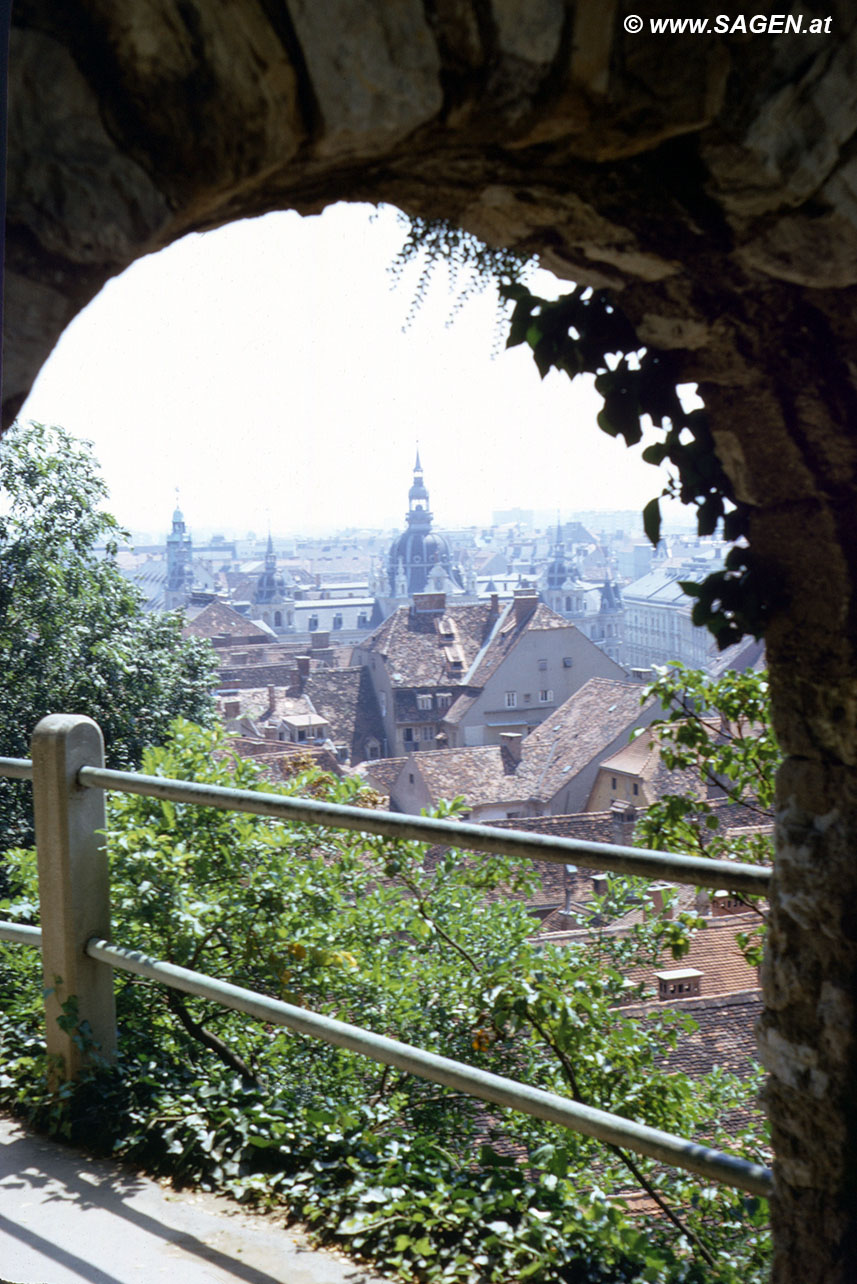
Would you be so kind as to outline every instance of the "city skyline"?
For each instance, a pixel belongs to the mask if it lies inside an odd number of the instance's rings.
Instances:
[[[399,529],[418,442],[438,527],[488,526],[493,510],[518,507],[565,514],[581,509],[640,509],[664,484],[658,472],[594,426],[600,400],[587,380],[571,383],[555,373],[540,381],[528,348],[505,351],[490,359],[498,335],[496,296],[491,288],[467,303],[450,327],[446,325],[454,302],[439,276],[408,332],[401,331],[417,280],[413,272],[392,292],[387,270],[406,234],[393,210],[338,206],[313,219],[280,213],[189,238],[139,262],[105,288],[61,338],[20,415],[62,425],[77,436],[90,438],[111,494],[107,506],[127,528],[153,534],[164,529],[177,489],[194,530],[318,535],[346,529]],[[532,288],[548,295],[571,287],[538,272]]]

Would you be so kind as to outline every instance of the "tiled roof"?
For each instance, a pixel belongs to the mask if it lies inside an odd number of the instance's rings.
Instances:
[[[396,683],[405,686],[433,686],[454,680],[454,675],[462,677],[475,658],[495,620],[488,603],[446,605],[442,614],[415,611],[407,606],[398,607],[361,645],[362,649],[384,656],[388,670]],[[454,671],[451,662],[456,659],[461,661],[460,669]]]
[[[270,635],[224,602],[212,602],[196,615],[194,619],[185,624],[183,631],[184,636],[198,636],[214,640],[227,637],[235,642],[239,639],[266,641]]]
[[[656,964],[634,969],[628,976],[636,983],[645,983],[651,993],[657,994],[656,973],[666,969],[685,968],[697,969],[703,974],[701,985],[702,997],[707,997],[760,989],[757,970],[747,963],[735,939],[736,932],[753,929],[760,920],[755,913],[726,915],[706,919],[706,927],[693,935],[688,953],[677,962],[667,953]],[[550,933],[542,926],[534,938],[546,944],[562,945],[585,940],[587,936],[586,930],[560,930]]]
[[[513,602],[497,616],[487,601],[474,604],[447,604],[441,613],[417,612],[406,606],[399,607],[360,647],[383,656],[394,682],[406,687],[432,686],[457,681],[478,687],[483,684],[525,633],[532,630],[575,629],[572,625],[541,602],[523,621],[516,621]]]
[[[394,713],[396,722],[421,723],[435,723],[442,715],[442,711],[437,710],[433,697],[429,709],[423,709],[419,707],[417,700],[418,691],[412,688],[394,689],[393,694]]]
[[[298,671],[294,663],[285,662],[278,664],[244,665],[236,667],[221,667],[218,680],[221,688],[234,688],[257,687],[264,684],[286,687],[292,686],[298,680]]]
[[[657,729],[649,729],[600,763],[600,770],[607,773],[614,772],[637,777],[643,783],[638,805],[644,806],[652,803],[667,793],[704,799],[708,791],[694,770],[670,770],[662,761],[657,743]]]
[[[407,758],[403,757],[382,758],[361,762],[358,767],[355,774],[364,778],[370,786],[388,797],[398,775]]]
[[[227,742],[227,751],[245,758],[252,758],[264,767],[266,775],[273,780],[281,780],[293,774],[291,767],[295,759],[309,756],[317,768],[339,776],[343,775],[343,769],[332,753],[319,746],[256,739],[245,736],[230,736]]]
[[[421,774],[433,802],[463,796],[470,806],[495,802],[517,801],[521,796],[514,770],[514,764],[505,750],[499,746],[475,746],[470,747],[432,751],[415,755],[411,761]]]
[[[457,725],[478,700],[480,693],[463,690],[454,700],[449,709],[444,714],[443,721],[452,725]]]
[[[641,689],[639,685],[606,678],[595,677],[589,680],[571,697],[527,736],[522,745],[522,760],[518,772],[524,796],[548,801],[571,779],[609,746],[623,731],[628,733],[641,713]]]
[[[538,602],[534,609],[520,621],[516,618],[515,605],[513,600],[501,615],[498,624],[482,654],[478,658],[478,664],[474,665],[467,674],[467,683],[478,687],[483,685],[526,633],[559,629],[574,631],[575,627],[542,602]]]
[[[373,737],[382,746],[384,739],[384,727],[368,670],[364,667],[337,669],[320,668],[310,673],[304,682],[303,689],[319,713],[329,721],[331,728],[330,734],[335,743],[348,746],[349,760],[353,765],[366,756],[366,741]]]
[[[699,1027],[695,1032],[681,1034],[675,1049],[668,1052],[663,1059],[664,1068],[674,1073],[680,1072],[697,1079],[717,1067],[742,1076],[746,1075],[758,1059],[754,1031],[755,1022],[763,1010],[763,1000],[758,988],[719,996],[703,996],[666,1003],[631,1005],[622,1009],[623,1015],[640,1016],[666,1007],[689,1015]]]

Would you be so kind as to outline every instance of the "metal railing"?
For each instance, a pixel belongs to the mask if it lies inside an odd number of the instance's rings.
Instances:
[[[69,1078],[80,1072],[85,1056],[69,1032],[56,1023],[65,997],[76,995],[80,1019],[88,1021],[102,1056],[111,1056],[116,1047],[112,970],[135,974],[355,1052],[484,1101],[557,1123],[580,1133],[764,1197],[773,1193],[773,1175],[769,1168],[531,1086],[457,1062],[367,1030],[110,943],[108,867],[103,843],[105,790],[260,815],[282,820],[564,864],[584,860],[589,868],[765,896],[771,870],[737,863],[485,827],[456,821],[411,816],[104,769],[101,733],[90,719],[52,714],[35,728],[32,760],[0,759],[0,777],[33,780],[42,928],[0,921],[0,940],[41,947],[46,988],[46,1032],[48,1051],[63,1057]]]

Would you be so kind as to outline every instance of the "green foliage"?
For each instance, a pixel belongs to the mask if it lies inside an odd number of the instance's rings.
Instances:
[[[642,458],[657,466],[667,461],[676,469],[662,494],[695,506],[699,535],[711,535],[719,528],[728,541],[739,541],[729,552],[724,569],[699,584],[681,584],[684,591],[695,598],[693,622],[710,628],[721,650],[749,634],[760,638],[776,602],[774,586],[764,575],[752,551],[744,544],[749,534],[750,507],[737,499],[732,483],[717,457],[708,418],[703,409],[686,410],[677,391],[681,380],[677,356],[642,346],[632,324],[605,292],[581,287],[553,302],[538,298],[519,282],[504,287],[500,293],[515,304],[506,346],[529,345],[542,379],[553,368],[573,379],[584,372],[595,376],[595,387],[605,401],[597,420],[601,430],[634,446],[641,441],[645,419],[663,431],[663,439],[645,448]],[[660,496],[647,503],[643,513],[644,529],[653,545],[659,542],[661,525]]]
[[[109,766],[137,767],[144,745],[161,740],[176,714],[204,722],[214,716],[210,694],[215,663],[209,646],[198,639],[182,639],[179,616],[144,616],[138,594],[119,572],[114,559],[123,535],[114,518],[99,508],[108,495],[87,442],[76,441],[61,428],[17,424],[0,440],[0,486],[3,508],[0,514],[0,756],[28,756],[30,734],[40,718],[50,712],[86,713],[101,724]],[[28,785],[0,783],[0,833],[4,846],[32,841]]]
[[[765,1242],[758,1202],[679,1178],[684,1199],[678,1227],[662,1217],[643,1228],[626,1210],[621,1193],[644,1186],[670,1206],[675,1176],[552,1125],[480,1104],[371,1061],[126,976],[117,979],[121,1055],[61,1101],[51,1092],[36,1039],[38,983],[32,955],[0,948],[0,1100],[42,1121],[185,1181],[284,1204],[326,1238],[410,1280],[472,1282],[703,1281],[715,1256],[729,1284],[762,1279]],[[736,1144],[718,1121],[727,1110],[747,1104],[747,1086],[720,1072],[693,1084],[663,1067],[687,1020],[663,1008],[636,1022],[616,1007],[627,995],[624,974],[663,947],[666,924],[652,915],[624,938],[606,932],[577,947],[539,950],[529,942],[533,924],[519,900],[532,872],[505,858],[469,859],[452,850],[427,861],[424,847],[125,795],[110,800],[108,837],[117,941],[511,1077],[671,1130],[702,1135],[714,1145]],[[147,773],[272,789],[250,761],[229,762],[219,735],[177,722],[170,745],[143,754]],[[279,789],[359,805],[369,803],[353,780],[297,776]],[[1,914],[32,922],[35,902],[33,857],[14,854],[14,889]],[[738,1144],[755,1154],[764,1143],[752,1135]]]
[[[448,323],[452,322],[466,302],[492,284],[499,289],[525,279],[531,260],[515,251],[504,247],[494,248],[447,220],[421,218],[401,214],[400,218],[407,230],[406,238],[389,269],[394,282],[400,284],[409,265],[420,264],[420,273],[405,323],[406,329],[411,325],[426,296],[437,269],[442,265],[447,269],[449,290],[456,296]]]
[[[635,832],[635,841],[642,846],[669,851],[692,852],[715,859],[736,859],[753,864],[771,864],[773,857],[772,829],[775,774],[781,757],[771,724],[768,682],[766,673],[729,671],[716,680],[676,663],[666,667],[646,689],[644,699],[654,695],[667,712],[639,734],[653,736],[667,768],[692,772],[698,786],[663,796],[642,815]],[[744,896],[748,908],[756,908],[760,920],[756,929],[738,938],[749,961],[756,966],[761,960],[765,922],[756,897]]]

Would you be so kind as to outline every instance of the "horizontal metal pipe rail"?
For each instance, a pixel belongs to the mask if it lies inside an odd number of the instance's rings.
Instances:
[[[270,817],[277,819],[381,835],[389,837],[564,864],[584,861],[588,867],[612,872],[764,896],[768,894],[771,870],[765,867],[609,844],[593,843],[455,821],[406,815],[258,792],[85,766],[78,773],[79,785]]]
[[[40,948],[42,941],[42,933],[40,928],[33,926],[7,921],[0,921],[0,941],[32,946]]]
[[[23,759],[0,757],[0,777],[24,780],[32,780],[33,774],[33,768],[32,761],[28,759]]]
[[[118,947],[95,937],[87,943],[86,952],[91,957],[116,969],[139,975],[243,1013],[360,1054],[489,1103],[511,1108],[568,1128],[608,1144],[628,1148],[658,1160],[766,1198],[773,1192],[773,1177],[769,1168],[686,1140],[656,1129],[421,1049],[334,1019],[178,966],[154,960],[139,951]]]
[[[356,1052],[491,1103],[523,1111],[614,1145],[621,1146],[758,1195],[769,1196],[774,1185],[768,1168],[449,1059],[233,985],[112,945],[98,934],[87,941],[86,954],[107,966],[144,976],[245,1013]],[[598,844],[427,817],[417,817],[113,770],[91,764],[76,771],[79,799],[86,790],[113,790],[177,802],[260,815],[286,821],[558,863],[584,862],[591,868],[765,896],[772,872],[767,868],[607,844]],[[41,928],[0,921],[0,940],[46,948]],[[39,724],[48,737],[85,724],[101,737],[91,721],[56,715]],[[0,778],[33,779],[33,764],[29,760],[0,758]],[[115,1038],[115,1029],[101,1017],[105,1041]]]

